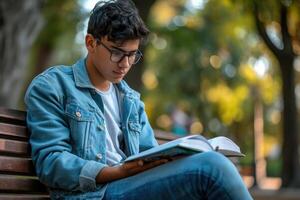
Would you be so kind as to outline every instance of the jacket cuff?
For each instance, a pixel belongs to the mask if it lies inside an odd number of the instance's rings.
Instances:
[[[84,191],[91,191],[96,189],[96,177],[98,174],[106,165],[103,164],[95,161],[88,161],[83,167],[80,174],[79,179],[79,190]]]

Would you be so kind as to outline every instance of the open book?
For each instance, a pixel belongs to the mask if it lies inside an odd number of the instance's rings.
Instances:
[[[143,160],[145,162],[151,162],[155,160],[164,159],[171,159],[176,156],[190,155],[201,152],[216,151],[221,153],[228,157],[241,157],[246,156],[240,152],[240,148],[233,141],[226,137],[222,136],[216,137],[208,140],[200,135],[191,135],[171,141],[155,147],[147,150],[135,155],[133,155],[124,160],[124,162],[127,162],[139,159]]]

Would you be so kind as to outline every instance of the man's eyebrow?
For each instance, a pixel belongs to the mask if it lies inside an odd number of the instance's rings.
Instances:
[[[116,46],[111,46],[112,48],[120,51],[126,53],[134,53],[138,51],[138,49],[131,51],[126,51],[121,48],[120,48]]]

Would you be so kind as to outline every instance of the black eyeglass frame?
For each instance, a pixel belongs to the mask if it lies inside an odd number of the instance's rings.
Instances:
[[[115,49],[117,50],[111,49],[102,42],[101,43],[100,39],[96,39],[97,44],[99,44],[103,46],[106,50],[110,52],[110,60],[115,63],[117,63],[121,62],[127,55],[128,59],[128,60],[131,65],[135,65],[136,64],[140,61],[143,56],[143,55],[139,49],[135,52],[126,53],[120,49]],[[117,51],[123,54],[121,57],[120,56],[114,54],[115,52],[113,51]],[[116,59],[118,60],[113,59],[113,55],[117,56],[115,57],[120,57],[120,58]],[[132,61],[131,59],[134,55],[134,60]]]

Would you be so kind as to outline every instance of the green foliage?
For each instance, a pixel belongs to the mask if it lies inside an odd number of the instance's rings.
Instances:
[[[56,0],[46,0],[42,10],[45,21],[44,27],[41,33],[37,42],[43,44],[51,45],[55,45],[57,43],[57,39],[63,35],[70,34],[74,36],[77,31],[76,27],[83,16],[82,12],[81,12],[77,1],[71,0],[66,0],[62,1]]]
[[[81,57],[81,51],[79,51],[80,45],[75,43],[75,37],[79,29],[83,19],[86,14],[81,8],[78,1],[70,0],[58,1],[60,0],[48,0],[43,3],[42,11],[44,22],[43,27],[36,41],[35,41],[32,53],[30,66],[34,67],[35,74],[40,71],[47,66],[62,63],[60,64],[65,64],[74,62],[75,58]],[[36,69],[41,68],[41,70]]]
[[[253,102],[256,94],[258,95],[265,107],[265,132],[278,136],[280,124],[269,119],[268,115],[274,111],[276,103],[279,99],[280,84],[278,75],[277,64],[260,41],[253,23],[253,17],[248,13],[243,12],[244,7],[229,0],[209,0],[203,9],[188,10],[186,6],[186,1],[173,1],[167,5],[171,8],[166,9],[167,1],[158,1],[157,4],[162,5],[161,9],[168,11],[170,16],[158,17],[161,12],[158,7],[153,10],[150,23],[150,28],[153,32],[145,55],[147,71],[153,77],[155,84],[144,79],[145,87],[144,93],[149,115],[153,125],[167,130],[171,130],[170,122],[162,128],[157,121],[161,115],[170,114],[171,107],[178,106],[196,121],[200,121],[203,126],[203,134],[211,136],[216,135],[231,135],[236,138],[249,155],[253,145],[253,140],[248,139],[253,137]],[[259,76],[254,69],[255,62],[264,57],[269,60],[269,67],[265,75]]]
[[[282,169],[282,160],[280,159],[275,159],[273,160],[268,160],[267,163],[267,176],[272,177],[279,177],[280,175],[280,173]]]

